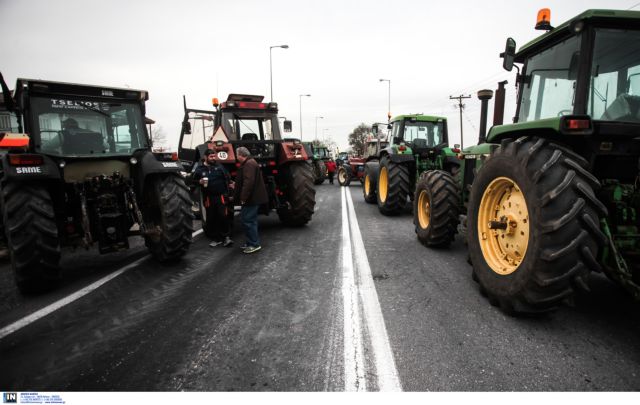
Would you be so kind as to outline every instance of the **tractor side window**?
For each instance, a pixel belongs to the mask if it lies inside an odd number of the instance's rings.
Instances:
[[[588,114],[595,119],[614,121],[640,122],[640,32],[631,30],[611,29],[597,29],[596,33],[587,108]]]
[[[573,113],[575,90],[577,75],[577,62],[579,58],[579,52],[580,40],[578,36],[574,36],[533,56],[527,60],[524,74],[525,76],[518,122],[525,122],[565,115]]]
[[[18,133],[18,123],[17,118],[14,113],[2,112],[0,115],[0,131],[5,132],[9,132]]]

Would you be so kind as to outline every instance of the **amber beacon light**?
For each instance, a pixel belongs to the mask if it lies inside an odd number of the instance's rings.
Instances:
[[[547,31],[552,29],[551,22],[551,12],[549,8],[544,8],[539,10],[537,17],[537,20],[535,28],[537,30],[545,30]]]

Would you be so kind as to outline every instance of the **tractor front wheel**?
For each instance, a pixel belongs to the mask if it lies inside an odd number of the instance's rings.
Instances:
[[[420,177],[416,185],[413,208],[415,229],[418,238],[424,246],[441,247],[448,246],[454,239],[457,229],[458,221],[459,192],[454,179],[448,172],[437,170],[424,172]]]
[[[338,168],[338,175],[337,175],[340,186],[345,186],[345,187],[349,186],[351,179],[351,166],[347,164],[344,164],[344,165]]]
[[[363,185],[363,193],[365,202],[371,204],[375,204],[377,201],[376,193],[377,183],[377,179],[379,168],[379,162],[369,162],[365,164],[365,170]]]
[[[499,305],[506,313],[538,313],[552,310],[572,295],[575,288],[584,286],[588,270],[599,270],[598,251],[607,241],[599,226],[599,218],[606,214],[606,207],[595,197],[594,188],[599,188],[599,181],[585,169],[586,162],[582,157],[563,147],[535,137],[524,137],[514,141],[504,141],[478,172],[471,191],[468,212],[468,245],[475,278],[492,304]]]
[[[377,186],[377,200],[379,211],[385,215],[395,215],[401,213],[405,207],[409,193],[410,183],[409,170],[405,165],[392,162],[388,156],[384,156],[380,162]]]

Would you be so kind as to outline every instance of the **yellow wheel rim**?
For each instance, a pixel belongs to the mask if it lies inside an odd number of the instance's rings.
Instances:
[[[431,213],[430,200],[429,196],[426,190],[422,190],[419,195],[417,208],[418,212],[418,218],[419,224],[422,229],[427,229],[429,225]]]
[[[370,183],[370,179],[368,173],[366,176],[365,174],[364,185],[364,191],[366,196],[369,196],[370,192],[370,187],[371,187]]]
[[[508,275],[515,272],[524,259],[527,249],[530,235],[529,228],[529,216],[525,197],[517,183],[506,177],[500,177],[493,180],[485,190],[482,197],[478,211],[478,236],[481,249],[486,262],[494,272],[500,275]]]
[[[386,167],[382,167],[381,171],[380,171],[378,183],[379,184],[378,191],[379,196],[382,203],[386,202],[387,197],[388,193],[388,171]]]

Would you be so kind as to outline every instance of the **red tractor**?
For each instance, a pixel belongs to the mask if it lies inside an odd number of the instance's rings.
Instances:
[[[338,168],[338,181],[341,186],[349,186],[351,180],[355,178],[362,183],[364,182],[365,174],[365,164],[371,157],[375,157],[380,150],[388,146],[388,142],[374,137],[368,137],[365,147],[365,157],[352,156],[348,156],[346,160],[342,160]]]
[[[199,205],[204,229],[207,233],[207,221],[198,187],[192,180],[193,169],[201,163],[205,150],[210,149],[216,153],[220,162],[224,165],[233,177],[237,171],[236,149],[241,146],[248,147],[252,156],[260,165],[269,196],[269,203],[261,208],[260,213],[268,215],[272,210],[276,211],[281,221],[287,225],[300,226],[307,224],[314,213],[315,201],[314,177],[311,165],[307,164],[308,155],[298,139],[282,139],[279,124],[277,102],[263,102],[263,96],[234,94],[230,94],[227,101],[220,103],[214,98],[214,111],[188,109],[185,102],[185,112],[179,146],[179,156],[185,172],[188,183],[192,189],[192,195],[195,205]],[[285,121],[284,126],[286,130],[290,128],[291,122]]]

